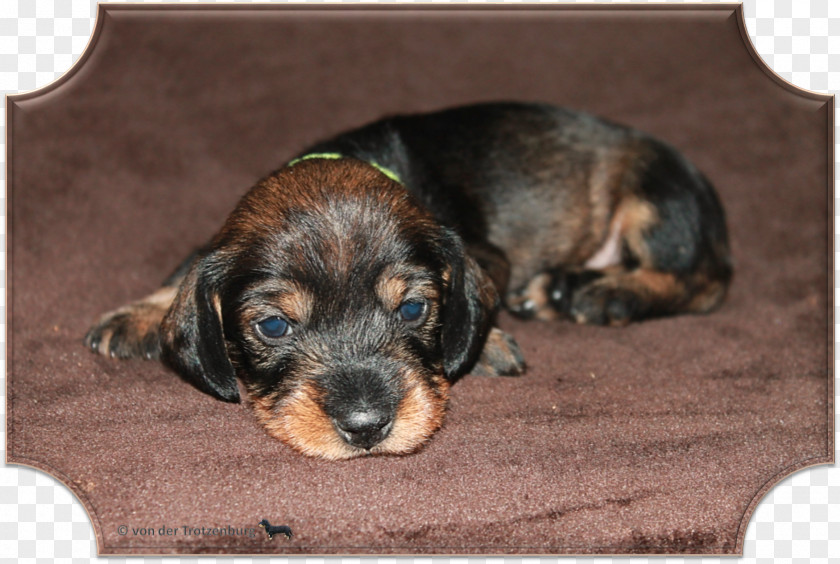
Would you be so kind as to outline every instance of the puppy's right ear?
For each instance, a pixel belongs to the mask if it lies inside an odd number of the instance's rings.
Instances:
[[[441,316],[443,326],[441,342],[442,346],[444,370],[448,380],[455,381],[477,359],[483,347],[499,302],[497,293],[491,280],[477,263],[467,252],[462,240],[454,231],[443,229],[441,239],[448,272],[448,280],[444,292]]]
[[[237,402],[240,398],[234,369],[226,350],[219,297],[219,291],[210,274],[210,255],[195,260],[180,285],[178,293],[161,324],[161,356],[163,361],[186,379],[204,391],[226,401]]]

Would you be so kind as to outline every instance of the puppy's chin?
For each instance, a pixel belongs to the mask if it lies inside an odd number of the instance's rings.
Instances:
[[[333,460],[347,459],[370,455],[402,455],[412,453],[420,449],[441,426],[449,396],[450,383],[441,374],[431,377],[432,385],[416,376],[403,379],[408,387],[399,403],[391,432],[383,441],[368,450],[349,445],[337,433],[331,421],[322,408],[322,392],[310,382],[304,383],[282,399],[272,395],[258,397],[250,395],[257,417],[268,433],[304,455]]]

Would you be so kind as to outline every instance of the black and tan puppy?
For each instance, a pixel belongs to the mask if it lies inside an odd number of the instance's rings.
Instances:
[[[85,342],[97,352],[117,357],[159,358],[204,391],[231,402],[240,400],[238,379],[266,430],[302,453],[335,459],[369,454],[401,454],[416,451],[441,425],[451,383],[464,374],[519,375],[525,367],[516,343],[493,324],[500,297],[511,312],[525,318],[552,319],[565,316],[581,323],[622,325],[646,317],[713,310],[724,299],[731,274],[724,214],[712,187],[702,175],[671,147],[637,131],[563,109],[543,105],[510,103],[470,106],[431,114],[391,117],[317,145],[259,183],[247,193],[210,244],[191,258],[153,295],[105,315],[90,331]]]

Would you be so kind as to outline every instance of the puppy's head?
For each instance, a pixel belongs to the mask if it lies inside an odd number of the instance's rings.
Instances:
[[[193,263],[162,326],[163,360],[205,391],[232,402],[239,399],[238,377],[266,430],[302,453],[334,459],[348,458],[364,454],[401,454],[415,451],[441,426],[450,384],[474,362],[481,349],[497,299],[494,288],[453,232],[441,226],[402,186],[371,165],[352,159],[309,159],[286,168],[263,180],[244,197],[206,253]]]

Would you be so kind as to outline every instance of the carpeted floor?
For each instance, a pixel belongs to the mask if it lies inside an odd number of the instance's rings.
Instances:
[[[9,237],[8,461],[39,467],[66,483],[88,508],[102,554],[187,553],[739,553],[752,510],[770,486],[797,469],[832,461],[832,324],[830,146],[832,100],[790,91],[751,56],[737,10],[730,5],[699,9],[385,10],[192,9],[107,7],[86,58],[56,86],[9,101]],[[503,316],[502,323],[522,345],[531,369],[522,379],[465,378],[454,387],[445,426],[424,451],[408,457],[326,462],[301,457],[265,434],[247,409],[204,396],[156,363],[102,359],[83,348],[81,338],[98,314],[152,291],[186,254],[209,238],[244,190],[301,148],[323,137],[386,114],[497,99],[540,100],[590,111],[661,136],[685,152],[716,183],[728,215],[737,275],[724,308],[712,315],[652,321],[621,329],[581,327],[568,323],[522,323]],[[262,519],[292,527],[295,537],[269,539],[256,525]]]

